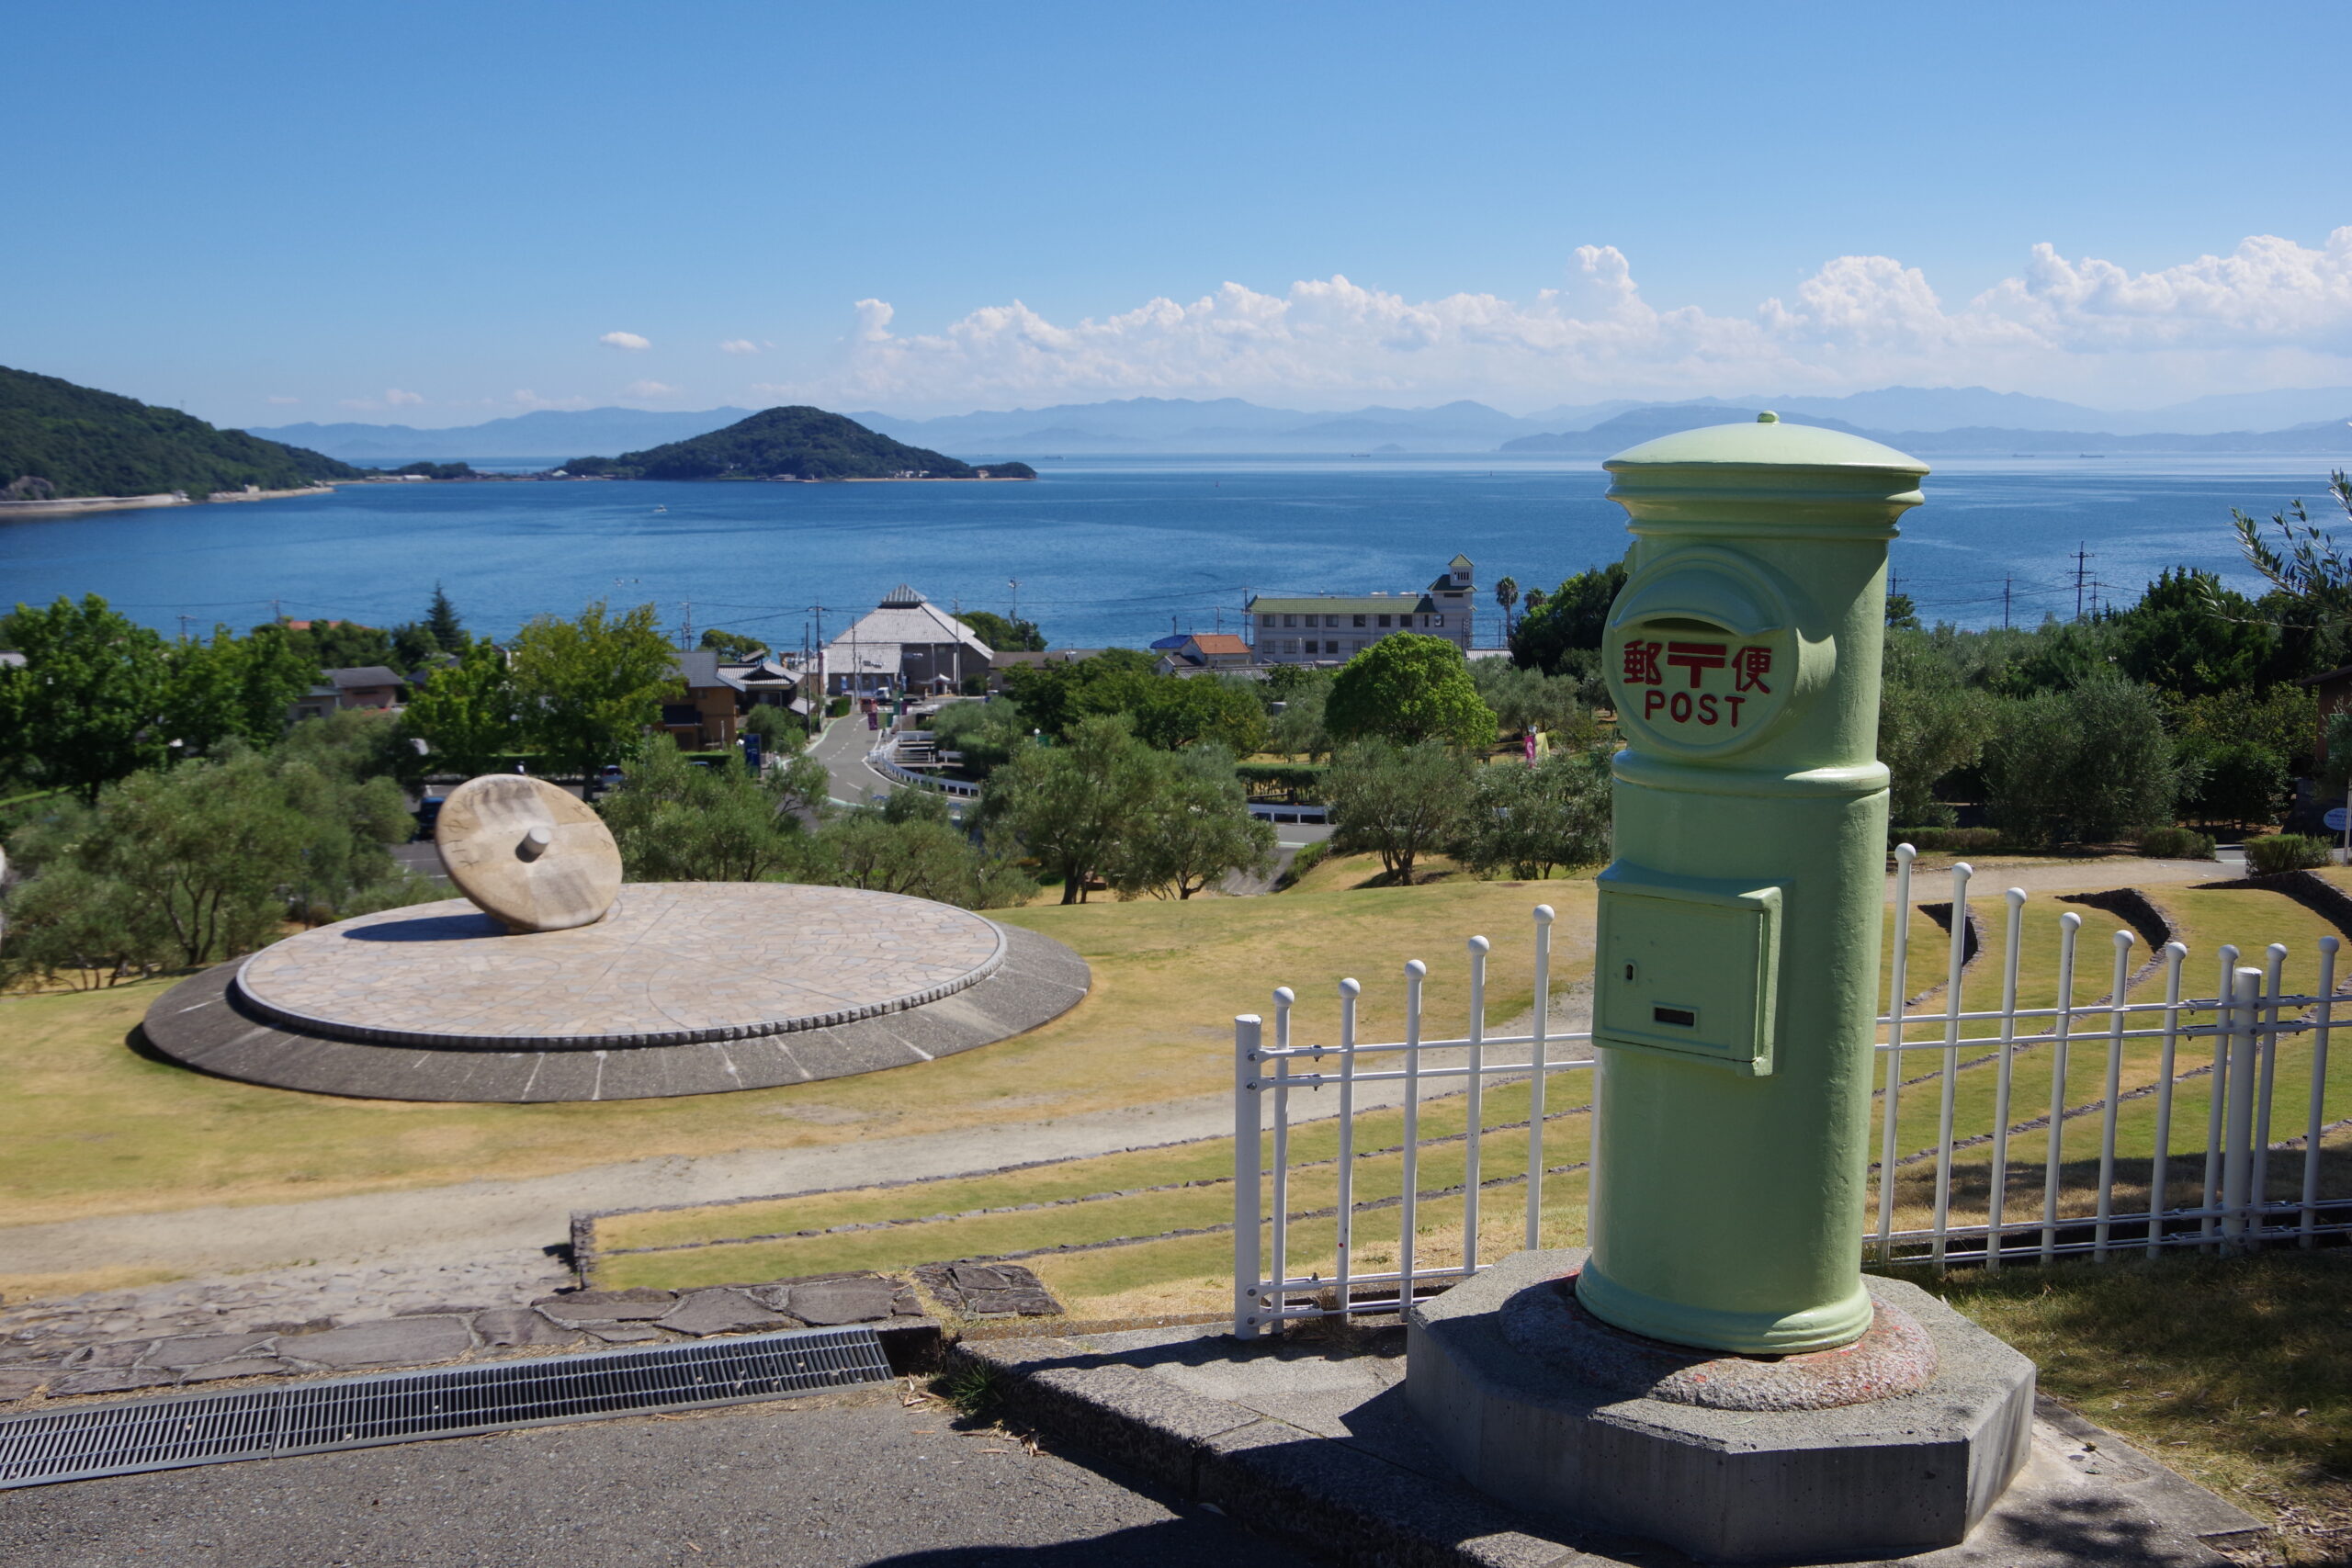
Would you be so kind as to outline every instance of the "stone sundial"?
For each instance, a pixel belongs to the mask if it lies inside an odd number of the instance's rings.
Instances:
[[[605,918],[622,886],[622,860],[610,832],[593,808],[551,783],[523,775],[494,774],[472,778],[447,795],[436,822],[435,840],[448,876],[467,897],[514,932],[552,932],[592,924]]]
[[[550,1101],[650,1098],[777,1086],[923,1063],[1035,1028],[1075,1006],[1091,984],[1087,964],[1061,942],[948,904],[876,891],[780,882],[623,883],[621,855],[600,817],[571,794],[538,778],[504,774],[476,777],[449,792],[436,823],[435,844],[461,898],[397,907],[300,932],[181,983],[151,1007],[142,1028],[158,1051],[220,1076],[334,1095],[421,1100]]]

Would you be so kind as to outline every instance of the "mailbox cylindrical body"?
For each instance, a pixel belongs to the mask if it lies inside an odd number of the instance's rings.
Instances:
[[[1668,1342],[1750,1354],[1794,1353],[1848,1343],[1868,1329],[1872,1310],[1860,1274],[1883,908],[1888,773],[1875,757],[1887,546],[1927,468],[1890,447],[1840,433],[1776,422],[1688,431],[1635,447],[1607,462],[1636,539],[1629,579],[1611,610],[1602,654],[1626,743],[1614,761],[1615,861],[1601,876],[1593,1032],[1600,1060],[1588,1264],[1577,1285],[1579,1302],[1615,1325]]]

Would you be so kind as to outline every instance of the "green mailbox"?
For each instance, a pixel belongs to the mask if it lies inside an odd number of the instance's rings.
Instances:
[[[1625,745],[1613,761],[1615,862],[1600,878],[1594,1038],[1600,1055],[1589,1258],[1577,1280],[1578,1302],[1608,1323],[1659,1340],[1754,1355],[1825,1349],[1859,1338],[1872,1320],[1860,1265],[1883,902],[1887,773],[1875,757],[1887,546],[1926,467],[1877,442],[1763,415],[1758,423],[1684,432],[1632,448],[1606,463],[1635,537],[1631,575],[1609,614],[1602,654]]]

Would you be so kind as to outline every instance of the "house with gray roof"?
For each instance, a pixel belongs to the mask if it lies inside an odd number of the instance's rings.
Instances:
[[[937,694],[960,690],[967,681],[984,680],[990,671],[993,650],[961,621],[942,611],[911,587],[901,584],[826,646],[824,660],[829,694],[876,695],[899,693]]]

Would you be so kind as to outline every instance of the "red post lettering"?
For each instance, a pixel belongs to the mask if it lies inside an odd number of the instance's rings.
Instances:
[[[1666,694],[1663,691],[1653,688],[1644,693],[1644,717],[1647,719],[1653,717],[1667,702]]]
[[[1700,689],[1704,670],[1725,668],[1727,649],[1722,644],[1669,641],[1667,645],[1666,663],[1669,666],[1686,668],[1689,672],[1689,687],[1693,690]]]
[[[1739,707],[1747,698],[1738,695],[1730,695],[1724,699],[1730,705],[1730,722],[1733,728],[1737,728],[1739,724]]]
[[[1689,692],[1676,692],[1672,695],[1668,709],[1670,718],[1677,723],[1687,723],[1691,717],[1692,701]]]
[[[1714,694],[1702,694],[1698,702],[1699,723],[1711,727],[1719,722],[1718,699]]]

